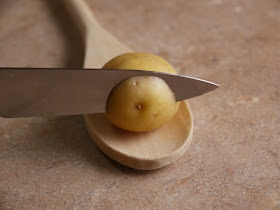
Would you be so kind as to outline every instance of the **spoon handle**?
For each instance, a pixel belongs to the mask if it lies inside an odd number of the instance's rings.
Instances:
[[[69,10],[71,12],[82,32],[85,44],[85,51],[84,68],[101,68],[107,61],[120,54],[131,51],[128,47],[119,41],[102,27],[95,18],[91,10],[87,5],[84,0],[64,0],[64,4]]]
[[[89,32],[89,30],[93,30],[97,27],[100,27],[91,10],[84,0],[64,0],[65,5],[72,14],[80,28],[84,34],[88,34]]]

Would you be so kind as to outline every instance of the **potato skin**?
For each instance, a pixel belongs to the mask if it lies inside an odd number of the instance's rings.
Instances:
[[[125,80],[118,84],[111,92],[107,100],[107,104],[105,116],[110,121],[116,126],[125,130],[136,132],[143,132],[153,130],[158,128],[171,119],[176,113],[179,106],[179,102],[176,102],[174,93],[172,91],[165,81],[160,78],[151,76],[138,76],[136,77],[132,77]],[[166,61],[158,56],[146,53],[127,53],[116,57],[111,60],[104,65],[103,69],[120,69],[143,70],[150,70],[176,74],[176,72],[172,66]]]

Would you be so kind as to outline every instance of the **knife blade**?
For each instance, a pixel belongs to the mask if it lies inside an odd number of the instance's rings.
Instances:
[[[176,101],[180,101],[204,94],[217,88],[217,84],[204,80],[181,75],[176,75],[151,71],[131,70],[120,70],[112,69],[106,70],[102,69],[76,69],[54,68],[6,68],[0,67],[0,116],[8,118],[21,117],[55,116],[72,115],[76,115],[92,113],[101,113],[106,111],[106,104],[108,96],[113,88],[124,79],[135,76],[156,76],[162,78],[170,87],[175,94]]]

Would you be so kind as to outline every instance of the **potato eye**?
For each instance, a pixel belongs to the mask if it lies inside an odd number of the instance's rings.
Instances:
[[[139,103],[137,103],[136,106],[137,109],[140,110],[144,107]]]

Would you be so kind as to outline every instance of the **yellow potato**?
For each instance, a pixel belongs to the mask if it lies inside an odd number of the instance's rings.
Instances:
[[[129,78],[120,83],[113,89],[108,98],[105,116],[116,126],[129,131],[140,132],[153,130],[160,127],[175,115],[179,106],[179,102],[176,102],[174,94],[165,81],[160,78],[151,76],[138,76]],[[120,69],[143,70],[150,70],[176,74],[176,72],[172,66],[165,60],[157,56],[146,53],[127,53],[114,58],[104,65],[103,69]]]

